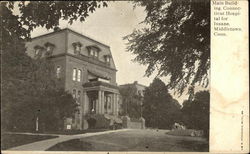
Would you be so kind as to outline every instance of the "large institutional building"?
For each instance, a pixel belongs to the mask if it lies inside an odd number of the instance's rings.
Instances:
[[[26,43],[27,51],[28,55],[34,58],[49,56],[54,63],[56,68],[55,72],[56,76],[60,82],[60,84],[65,90],[70,92],[77,101],[79,105],[79,111],[72,120],[69,118],[65,120],[65,129],[86,129],[91,126],[87,121],[92,118],[96,120],[95,125],[97,127],[107,127],[112,122],[119,122],[118,114],[119,106],[119,90],[116,81],[116,72],[117,72],[111,52],[110,47],[104,44],[83,35],[70,29],[67,28],[33,38],[31,41]]]
[[[140,105],[144,105],[141,103],[143,103],[144,95],[145,90],[147,86],[143,85],[138,83],[138,81],[134,81],[133,83],[123,84],[124,85],[119,85],[119,88],[120,90],[125,89],[135,89],[135,95],[139,96],[140,97],[140,101],[136,103],[140,103]],[[125,108],[120,108],[120,112],[123,113],[125,112],[126,114],[127,111],[125,111]],[[128,107],[127,109],[128,111]]]
[[[138,81],[134,81],[134,83],[127,84],[119,85],[120,88],[124,88],[133,87],[136,89],[136,93],[139,97],[140,96],[144,97],[144,92],[147,86],[143,85],[138,83]]]

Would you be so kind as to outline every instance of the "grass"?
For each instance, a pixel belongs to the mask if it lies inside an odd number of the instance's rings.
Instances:
[[[1,150],[5,150],[10,148],[23,145],[47,139],[55,138],[58,136],[41,135],[32,135],[16,134],[2,134],[1,137]]]
[[[177,136],[171,135],[163,135],[167,132],[163,131],[147,130],[131,130],[129,131],[112,133],[94,136],[78,139],[69,140],[61,143],[59,143],[52,147],[46,150],[49,151],[156,151],[186,152],[202,151],[207,152],[208,150],[208,142],[200,137]]]
[[[64,141],[66,142],[59,143],[52,147],[46,150],[47,151],[89,151],[93,150],[93,147],[91,143],[89,143],[82,141],[79,139],[72,139],[74,140]]]

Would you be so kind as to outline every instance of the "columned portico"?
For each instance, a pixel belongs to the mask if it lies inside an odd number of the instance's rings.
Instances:
[[[113,114],[117,113],[118,107],[117,103],[118,99],[119,91],[117,86],[111,85],[107,83],[99,82],[100,81],[92,83],[84,84],[83,86],[84,90],[84,102],[88,101],[87,100],[85,97],[89,97],[89,100],[91,100],[95,102],[97,104],[93,105],[95,106],[95,113],[98,114],[104,114],[106,110],[106,109]],[[106,102],[111,104],[105,104]],[[106,98],[109,97],[111,98]],[[108,105],[107,107],[105,106]],[[110,86],[107,86],[108,85]]]
[[[89,82],[84,84],[83,87],[84,92],[83,93],[83,102],[82,107],[84,112],[82,114],[82,119],[80,120],[85,120],[85,121],[89,119],[89,117],[94,117],[98,115],[101,116],[106,117],[106,115],[110,117],[110,116],[116,118],[118,117],[118,101],[119,91],[117,86],[98,81],[96,82]],[[84,122],[82,122],[83,124],[84,126]]]

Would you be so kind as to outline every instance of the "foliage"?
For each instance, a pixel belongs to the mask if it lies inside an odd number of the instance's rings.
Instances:
[[[10,130],[14,128],[21,130],[34,130],[36,117],[39,117],[39,122],[48,129],[58,129],[64,117],[72,116],[76,109],[76,105],[75,102],[70,94],[64,91],[57,85],[60,84],[54,77],[55,69],[49,59],[41,59],[35,60],[30,58],[25,52],[26,51],[24,42],[29,39],[31,31],[40,26],[45,27],[48,29],[58,29],[59,20],[61,19],[68,20],[70,24],[78,19],[83,22],[90,12],[94,12],[96,8],[107,6],[106,2],[98,1],[79,1],[75,2],[51,1],[34,1],[24,2],[25,1],[14,2],[8,1],[0,3],[1,31],[0,35],[1,53],[2,58],[1,61],[2,66],[1,69],[2,79],[1,83],[2,87],[2,101],[1,105],[2,109],[2,128]]]
[[[0,13],[3,17],[3,28],[9,31],[14,31],[22,38],[30,38],[30,32],[36,28],[40,26],[44,27],[48,29],[57,29],[59,25],[59,19],[67,20],[71,24],[76,20],[85,21],[86,17],[88,17],[90,13],[92,13],[98,8],[103,7],[107,7],[107,3],[104,1],[28,1],[30,2],[25,1],[21,1],[15,2],[10,1],[8,2],[2,2],[1,5],[1,13]],[[13,11],[17,5],[18,11],[21,13],[18,15],[13,15]]]
[[[39,117],[40,123],[44,128],[41,129],[46,130],[62,130],[63,128],[63,123],[65,118],[68,117],[73,117],[77,110],[77,106],[78,106],[70,93],[65,92],[64,89],[61,89],[57,90],[47,91],[45,94],[46,100],[43,100],[43,102],[40,102],[39,106],[36,111],[38,111],[36,115],[37,116]]]
[[[145,1],[135,1],[135,6],[140,6],[144,7],[147,14],[145,19],[143,22],[146,26],[142,29],[136,30],[131,34],[123,38],[128,40],[128,45],[127,50],[136,55],[135,61],[148,66],[145,75],[150,76],[156,69],[159,77],[164,76],[168,76],[170,79],[168,86],[180,94],[182,94],[185,88],[191,88],[191,92],[196,83],[206,87],[208,86],[208,71],[210,67],[210,1],[208,0],[201,1],[193,0],[182,1],[170,0],[153,1],[147,0]]]
[[[209,91],[200,91],[196,93],[193,100],[187,100],[183,102],[183,107],[181,111],[182,111],[183,121],[188,128],[195,129],[204,130],[206,137],[208,137],[209,125],[209,111],[210,99],[210,95]]]
[[[179,121],[180,117],[180,106],[178,102],[179,101],[174,100],[170,94],[169,94],[167,86],[163,83],[160,79],[156,78],[145,91],[145,95],[143,103],[143,117],[145,118],[146,126],[148,127],[161,128],[165,128],[170,129],[174,123]]]
[[[135,86],[136,85],[130,84],[132,85],[121,86],[120,89],[120,93],[122,97],[122,111],[121,115],[127,115],[131,118],[136,118],[138,119],[141,115],[141,109],[142,97],[138,95],[137,90]]]
[[[39,59],[35,61],[30,60],[30,65],[25,67],[26,73],[23,79],[19,77],[22,72],[21,73],[17,72],[19,71],[13,72],[14,64],[13,68],[8,70],[4,67],[3,69],[3,79],[2,90],[3,94],[2,105],[2,117],[3,125],[7,129],[11,130],[15,128],[15,129],[20,130],[35,130],[35,121],[38,116],[40,128],[44,127],[48,130],[54,130],[58,129],[63,126],[63,119],[66,117],[72,117],[72,114],[75,113],[76,108],[76,104],[74,99],[72,98],[71,94],[67,93],[58,86],[57,81],[52,74],[55,74],[55,69],[51,62],[47,59]],[[12,62],[10,57],[6,57],[2,60],[5,67],[9,65],[8,62]],[[13,74],[13,76],[9,76],[9,74]]]

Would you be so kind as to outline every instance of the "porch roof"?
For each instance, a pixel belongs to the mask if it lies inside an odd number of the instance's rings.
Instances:
[[[100,81],[93,81],[91,82],[87,82],[82,85],[82,86],[86,88],[89,87],[94,87],[101,86],[110,88],[115,89],[119,89],[118,86],[107,83]]]
[[[92,70],[88,70],[88,74],[89,73],[95,76],[103,79],[110,80],[110,77],[105,76],[97,72]]]

